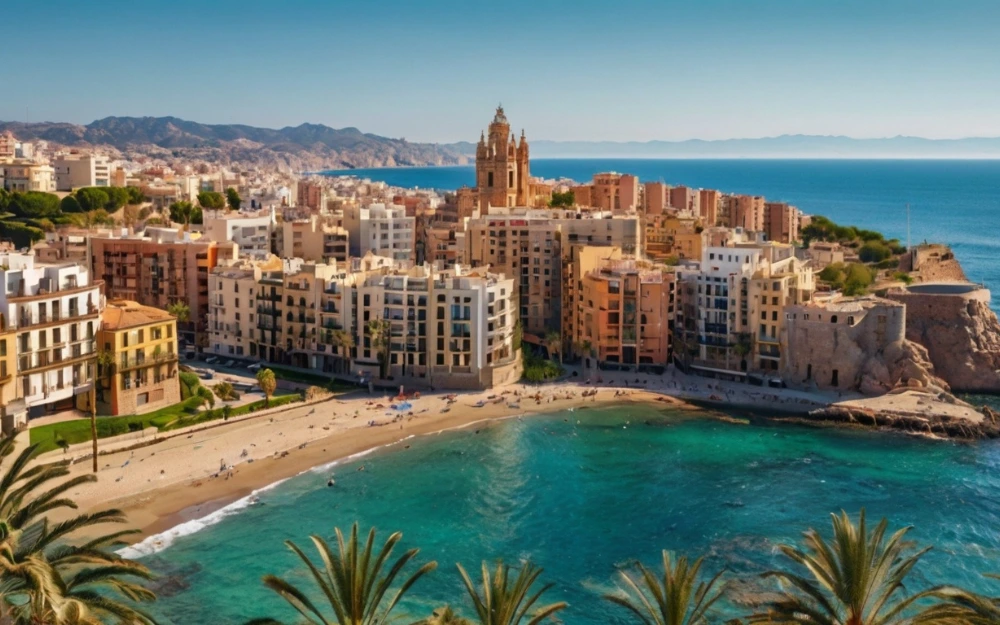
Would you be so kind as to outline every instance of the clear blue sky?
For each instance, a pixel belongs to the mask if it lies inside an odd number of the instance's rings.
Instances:
[[[876,137],[903,134],[929,137],[1000,136],[1000,2],[972,0],[732,0],[557,2],[546,0],[312,0],[174,0],[170,2],[37,0],[4,5],[4,95],[0,100],[0,119],[87,122],[110,115],[169,115],[209,123],[238,123],[274,127],[312,122],[423,141],[475,140],[501,100],[514,127],[528,129],[529,137],[562,140],[630,140],[751,137],[798,133]]]

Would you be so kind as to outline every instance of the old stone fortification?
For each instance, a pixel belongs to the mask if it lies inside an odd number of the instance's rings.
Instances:
[[[928,282],[951,281],[965,282],[967,279],[959,262],[949,247],[941,244],[925,244],[914,246],[908,253],[903,255],[900,260],[900,270],[910,273],[913,278],[921,282]]]
[[[870,297],[821,307],[807,306],[790,308],[783,331],[786,356],[783,360],[782,378],[792,386],[857,391],[872,395],[882,394],[902,386],[947,391],[948,385],[936,376],[926,350],[905,339],[905,329],[907,310],[897,302]]]
[[[885,297],[906,305],[906,338],[925,347],[936,373],[957,391],[1000,393],[1000,323],[989,305],[990,297],[989,291],[977,285],[966,283],[943,283],[939,284],[918,284],[906,289],[893,289]]]

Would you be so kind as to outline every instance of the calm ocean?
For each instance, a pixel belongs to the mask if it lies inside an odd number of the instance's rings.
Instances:
[[[965,160],[676,160],[606,159],[534,159],[531,164],[531,174],[545,178],[566,178],[587,182],[595,172],[614,171],[635,174],[642,180],[764,196],[770,200],[790,202],[808,214],[824,215],[840,223],[853,224],[899,238],[905,245],[907,232],[906,205],[910,205],[911,242],[916,243],[926,240],[951,244],[971,281],[984,282],[991,288],[1000,283],[1000,160],[985,161]],[[371,169],[338,172],[381,180],[393,185],[451,190],[474,183],[473,167],[428,167],[420,168]],[[993,287],[993,309],[1000,309],[1000,293]]]
[[[599,598],[613,587],[617,570],[637,560],[656,565],[661,548],[707,558],[706,568],[713,573],[723,567],[751,581],[748,592],[760,591],[758,573],[781,564],[775,545],[796,540],[808,526],[829,533],[829,513],[843,508],[855,514],[863,506],[876,518],[889,517],[894,527],[913,524],[912,540],[934,545],[908,586],[912,589],[944,581],[987,591],[997,589],[979,573],[1000,571],[1000,447],[996,442],[968,444],[929,441],[901,435],[753,422],[742,425],[698,418],[686,413],[634,406],[608,410],[586,410],[498,423],[486,428],[419,438],[334,467],[307,472],[259,495],[263,505],[249,506],[143,560],[160,575],[161,599],[155,612],[173,624],[241,623],[252,617],[271,616],[295,623],[295,613],[259,582],[265,572],[289,577],[313,593],[295,559],[281,543],[291,538],[312,555],[309,533],[330,537],[335,526],[346,528],[354,522],[404,534],[403,548],[420,547],[419,560],[437,559],[440,568],[416,584],[404,608],[415,619],[448,602],[465,615],[471,611],[455,569],[456,561],[473,570],[481,560],[528,558],[545,567],[544,579],[556,584],[550,598],[570,602],[561,620],[570,624],[625,623],[620,612]],[[727,605],[729,614],[740,614],[738,606]],[[324,485],[335,472],[336,487]]]

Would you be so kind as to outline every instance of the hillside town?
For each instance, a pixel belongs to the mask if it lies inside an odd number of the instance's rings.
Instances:
[[[206,363],[232,370],[277,367],[376,388],[481,390],[576,375],[590,384],[616,372],[659,374],[668,371],[760,387],[877,396],[905,389],[999,391],[995,349],[971,349],[961,369],[947,355],[956,345],[921,339],[943,309],[955,309],[952,324],[974,317],[992,333],[989,290],[968,282],[948,249],[937,245],[906,246],[882,235],[802,214],[795,206],[761,197],[640,180],[629,173],[602,172],[586,183],[532,177],[529,142],[523,130],[517,137],[500,106],[477,143],[474,186],[449,191],[397,188],[370,179],[240,169],[174,158],[114,159],[108,155],[0,134],[0,397],[4,432],[32,427],[33,420],[59,413],[126,415],[149,413],[183,401],[180,372]]]

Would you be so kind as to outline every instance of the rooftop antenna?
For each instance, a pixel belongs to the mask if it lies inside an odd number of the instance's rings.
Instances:
[[[910,205],[908,202],[906,205],[907,231],[907,250],[910,251],[911,245],[910,219]]]

